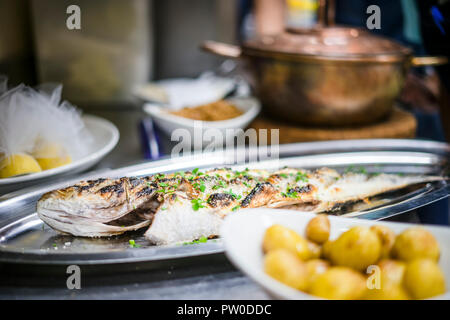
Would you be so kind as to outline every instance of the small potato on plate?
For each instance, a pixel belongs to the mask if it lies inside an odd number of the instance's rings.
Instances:
[[[360,226],[356,226],[341,234],[332,244],[329,252],[330,258],[333,265],[349,267],[364,272],[368,266],[376,263],[379,259],[381,251],[381,243],[377,234],[367,227]]]
[[[404,285],[413,298],[418,299],[425,299],[445,293],[445,279],[441,269],[433,259],[417,259],[408,263],[405,270],[404,281]]]
[[[381,253],[380,257],[381,259],[385,258],[389,258],[391,250],[394,244],[396,236],[395,234],[389,227],[380,225],[375,225],[370,227],[370,229],[375,232],[378,236],[381,242]]]
[[[330,233],[330,223],[326,214],[320,214],[310,220],[306,227],[306,235],[307,239],[322,245],[324,243],[328,240]]]
[[[285,249],[276,249],[268,252],[264,259],[264,268],[266,273],[275,279],[285,284],[286,285],[299,290],[305,290],[308,285],[308,273],[305,264],[297,257],[295,253]]]
[[[388,282],[398,284],[402,284],[406,265],[404,262],[396,260],[384,259],[379,262],[378,265],[380,269],[381,275],[381,283]]]
[[[322,253],[322,249],[321,246],[316,243],[311,241],[307,241],[308,245],[309,253],[310,251],[309,259],[319,259]]]
[[[409,300],[411,299],[406,290],[399,284],[394,283],[390,282],[382,282],[381,288],[377,289],[375,288],[371,289],[367,289],[363,299],[368,300]]]
[[[311,260],[310,260],[305,263],[308,277],[308,281],[310,285],[316,280],[318,276],[322,274],[329,269],[330,265],[326,260],[318,259],[313,259]]]
[[[300,259],[305,260],[309,259],[310,253],[307,240],[305,239],[292,229],[285,227],[281,225],[275,224],[268,228],[265,233],[263,241],[263,252],[269,252],[276,249],[286,249],[292,252],[297,254]]]
[[[420,227],[412,227],[405,230],[396,237],[392,252],[393,257],[405,261],[410,261],[422,258],[428,258],[438,262],[440,255],[440,249],[439,244],[432,234],[428,231]]]
[[[366,280],[361,274],[347,267],[331,267],[317,278],[312,284],[310,288],[310,293],[316,296],[328,299],[341,300],[352,300],[359,299],[366,293]]]

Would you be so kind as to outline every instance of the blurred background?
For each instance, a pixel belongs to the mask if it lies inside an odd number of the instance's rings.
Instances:
[[[206,39],[237,45],[244,44],[251,39],[280,34],[287,28],[312,28],[322,21],[333,24],[359,27],[372,34],[385,36],[412,50],[412,54],[418,56],[430,55],[449,57],[449,1],[441,0],[418,1],[414,0],[343,0],[327,1],[325,14],[319,7],[326,2],[321,0],[128,0],[0,0],[0,75],[8,76],[10,88],[21,83],[32,86],[44,83],[62,83],[63,97],[87,113],[105,117],[119,128],[121,138],[117,148],[100,165],[107,167],[115,167],[133,162],[156,158],[170,150],[167,133],[159,132],[161,146],[156,157],[149,150],[154,133],[148,131],[148,114],[141,108],[146,99],[140,93],[145,86],[169,79],[200,79],[204,74],[229,78],[245,86],[237,86],[242,95],[255,95],[262,100],[262,113],[249,126],[255,128],[280,128],[280,143],[359,138],[424,138],[439,141],[450,141],[449,70],[448,64],[437,66],[423,66],[409,69],[400,92],[395,100],[395,113],[369,124],[361,122],[330,129],[326,123],[319,126],[290,122],[271,114],[262,94],[246,76],[248,66],[240,60],[228,59],[199,50]],[[81,30],[68,30],[66,21],[70,14],[65,11],[69,5],[78,5],[81,10]],[[367,30],[367,20],[371,14],[366,9],[372,5],[378,6],[381,12],[379,29]],[[336,85],[340,79],[333,79]]]

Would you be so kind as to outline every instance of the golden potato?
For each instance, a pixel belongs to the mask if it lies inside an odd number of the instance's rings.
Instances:
[[[329,269],[330,266],[328,262],[324,260],[318,259],[314,259],[307,261],[305,264],[307,272],[308,282],[310,286],[311,286],[313,282],[317,279],[318,276],[322,274]]]
[[[444,276],[440,268],[434,260],[430,259],[417,259],[407,263],[404,276],[404,286],[414,299],[425,299],[445,293],[445,281]]]
[[[380,289],[367,289],[363,299],[368,300],[407,300],[411,299],[405,289],[399,284],[394,283],[390,282],[382,283],[382,284]]]
[[[57,143],[45,143],[40,141],[33,152],[33,155],[39,164],[42,170],[46,170],[51,169],[65,165],[71,163],[72,159],[63,146]]]
[[[379,262],[378,265],[380,268],[380,273],[382,283],[387,282],[398,284],[402,284],[406,265],[405,263],[401,261],[388,259],[384,259]]]
[[[285,249],[276,249],[268,252],[265,257],[264,262],[264,269],[267,274],[281,282],[293,288],[300,290],[304,290],[307,288],[308,284],[307,272],[305,264],[298,258],[296,254],[289,250]]]
[[[352,228],[340,235],[341,236],[332,243],[329,254],[332,265],[351,267],[359,271],[365,271],[369,265],[375,264],[379,260],[381,249],[381,244],[379,239],[375,232],[371,231],[370,228],[358,226]]]
[[[321,257],[325,259],[330,259],[331,248],[334,242],[334,241],[327,240],[323,245],[321,249]]]
[[[283,248],[295,253],[302,259],[305,260],[309,259],[310,255],[307,240],[305,239],[293,230],[288,228],[281,225],[275,224],[267,229],[263,241],[263,248],[264,252],[269,252],[272,250],[279,249]]]
[[[306,238],[319,244],[325,243],[328,239],[330,234],[330,223],[326,214],[320,214],[315,217],[311,219],[306,227]]]
[[[328,299],[338,299],[353,300],[362,298],[366,290],[366,282],[364,277],[359,273],[349,268],[343,267],[332,267],[317,277],[310,287],[310,293],[317,296]]]
[[[417,227],[413,227],[404,231],[397,236],[392,251],[392,255],[400,260],[409,261],[422,258],[429,258],[435,261],[439,261],[440,251],[439,244],[432,234],[423,228]]]
[[[370,229],[376,233],[379,238],[381,242],[381,254],[380,259],[387,258],[390,256],[390,253],[395,241],[395,233],[389,228],[385,226],[377,225],[373,225]]]
[[[310,259],[319,259],[321,255],[321,250],[322,252],[321,246],[314,242],[310,241],[307,240],[308,248],[310,253],[309,258]]]

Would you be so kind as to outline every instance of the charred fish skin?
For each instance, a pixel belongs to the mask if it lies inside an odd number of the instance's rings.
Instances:
[[[120,178],[118,179],[102,179],[85,181],[76,185],[44,194],[37,204],[37,213],[40,219],[56,230],[77,236],[96,237],[115,235],[145,227],[151,223],[150,217],[137,214],[125,220],[119,221],[124,218],[146,206],[154,196],[156,189],[149,186],[149,178]],[[121,222],[114,225],[113,221]],[[127,221],[126,226],[123,221]]]
[[[44,210],[57,210],[70,215],[88,218],[102,222],[110,220],[118,215],[122,215],[128,211],[127,190],[127,179],[122,178],[120,179],[102,179],[85,181],[73,186],[62,189],[49,192],[42,196],[37,205],[38,212]]]

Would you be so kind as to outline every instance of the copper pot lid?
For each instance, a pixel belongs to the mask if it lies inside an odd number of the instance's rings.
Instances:
[[[406,55],[411,55],[412,51],[408,48],[401,45],[389,39],[375,35],[362,29],[350,27],[334,27],[319,27],[311,29],[288,29],[284,32],[280,34],[272,36],[266,36],[252,40],[247,41],[244,45],[244,51],[250,55],[262,55],[266,56],[283,55],[314,58],[344,60],[373,60],[390,62],[404,59]]]

